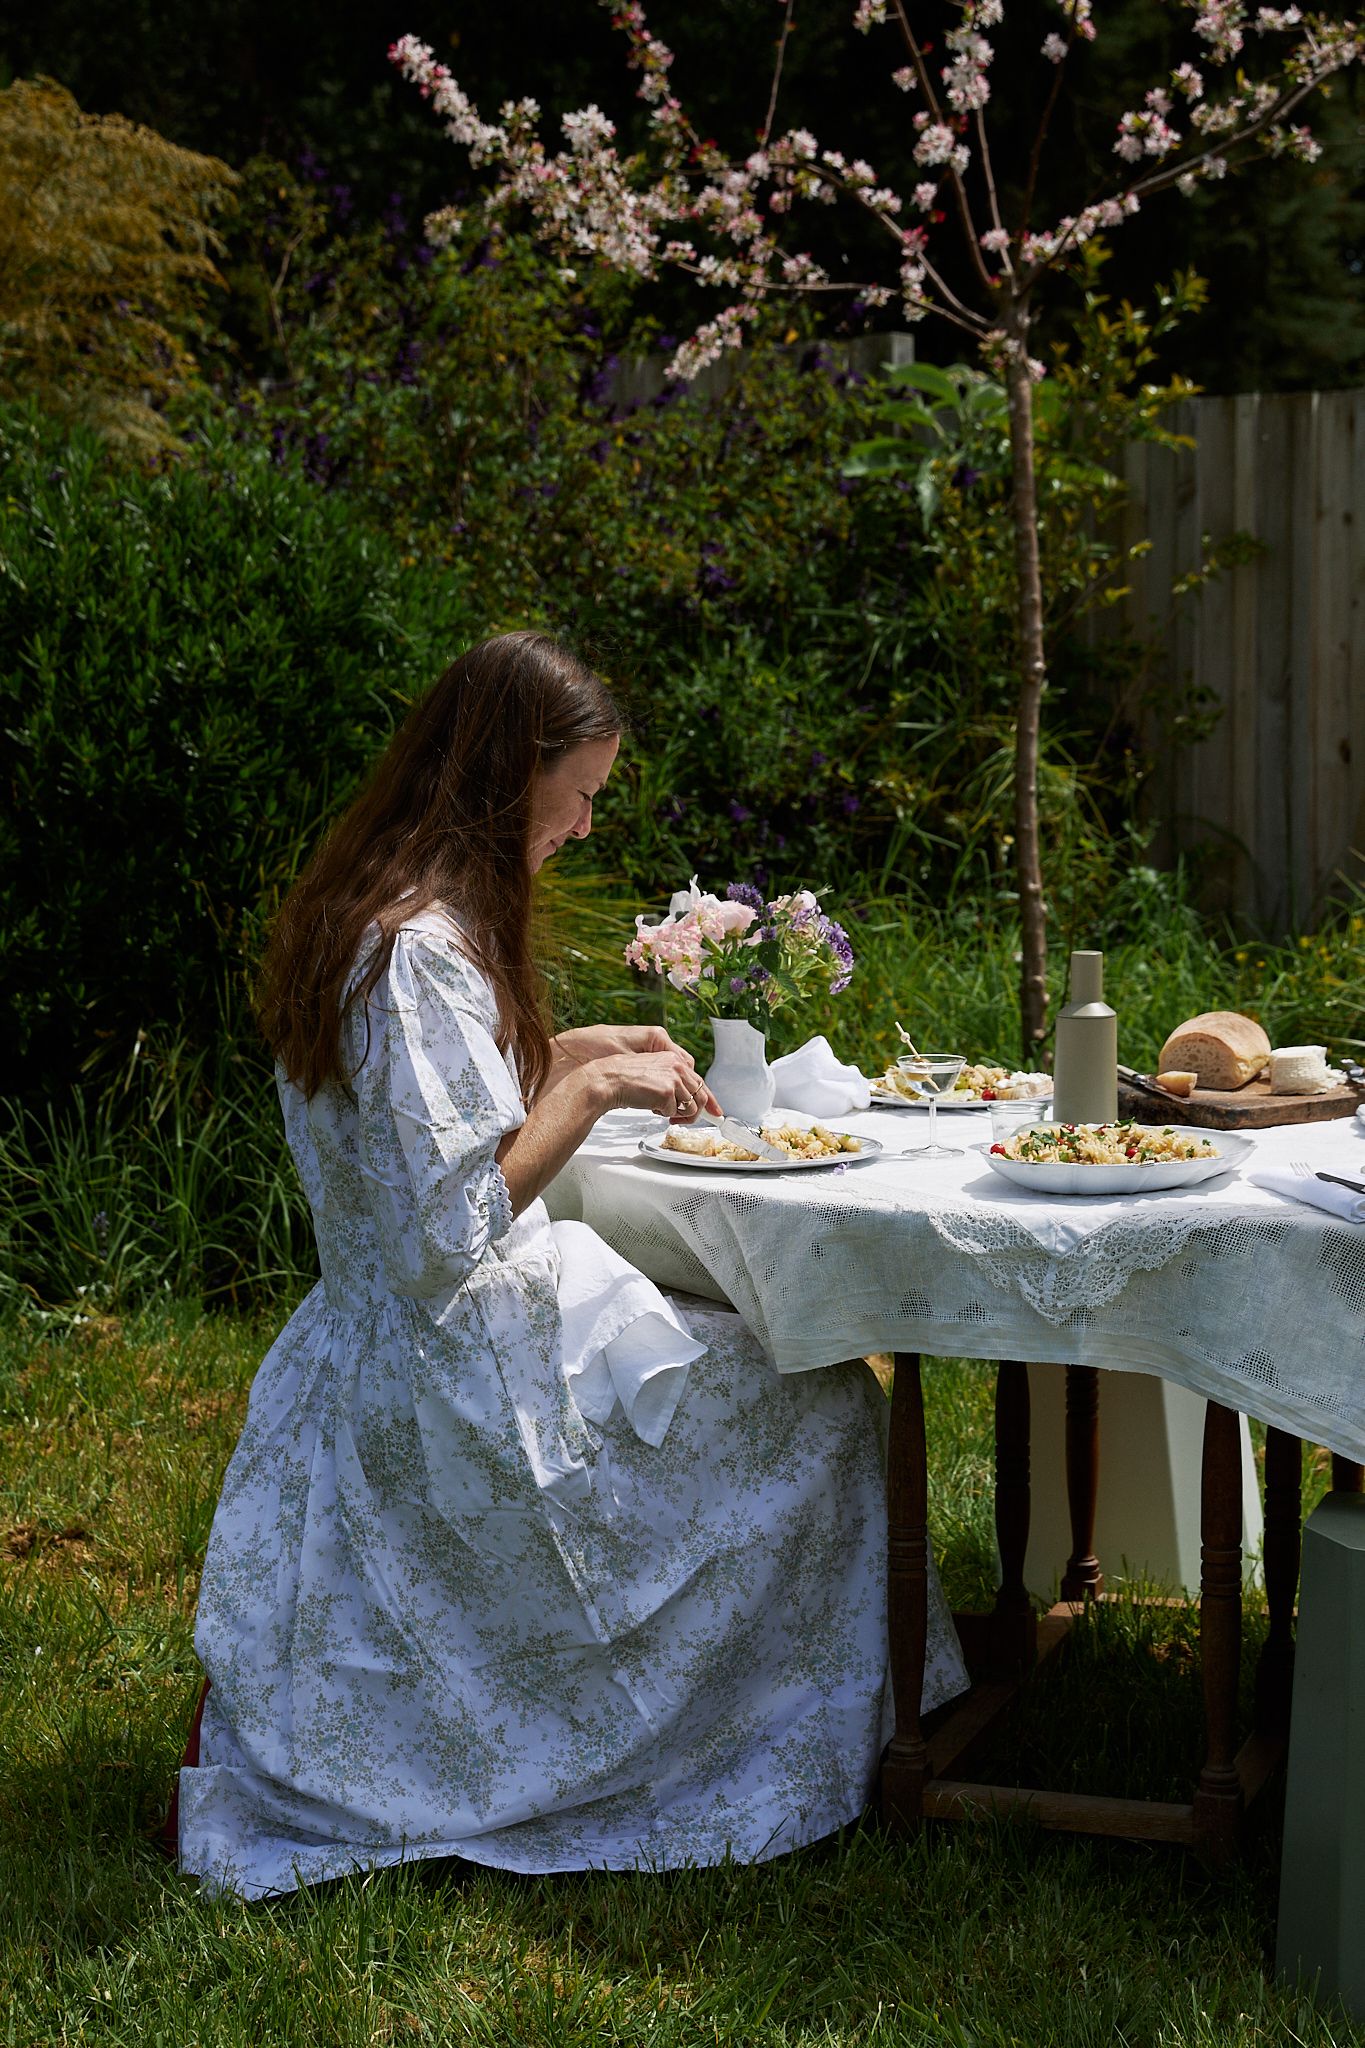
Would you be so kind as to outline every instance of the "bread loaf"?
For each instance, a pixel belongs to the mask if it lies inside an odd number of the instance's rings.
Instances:
[[[1197,1073],[1199,1085],[1206,1089],[1235,1090],[1244,1086],[1265,1068],[1271,1052],[1270,1042],[1261,1025],[1240,1013],[1214,1012],[1198,1015],[1176,1029],[1161,1048],[1157,1072],[1186,1069]]]

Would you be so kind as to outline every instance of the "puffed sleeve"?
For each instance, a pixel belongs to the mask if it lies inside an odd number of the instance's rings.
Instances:
[[[451,939],[405,928],[397,934],[387,970],[368,1000],[368,1046],[365,1015],[353,1004],[346,1034],[361,1062],[352,1079],[359,1115],[359,1160],[391,1284],[401,1294],[427,1298],[457,1286],[512,1224],[511,1200],[494,1152],[503,1136],[523,1124],[525,1111],[513,1074],[495,1042],[496,1004],[492,989]]]

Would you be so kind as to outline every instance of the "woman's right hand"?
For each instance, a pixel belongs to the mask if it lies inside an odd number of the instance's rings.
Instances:
[[[718,1115],[721,1107],[698,1072],[690,1055],[674,1045],[668,1051],[616,1054],[591,1063],[602,1085],[610,1091],[610,1106],[644,1109],[676,1121],[692,1121],[702,1109]]]

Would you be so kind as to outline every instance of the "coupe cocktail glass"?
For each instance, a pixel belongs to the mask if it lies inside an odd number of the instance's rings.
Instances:
[[[965,1063],[965,1056],[941,1053],[903,1055],[897,1064],[926,1096],[929,1103],[929,1134],[925,1144],[905,1147],[906,1151],[922,1159],[960,1156],[962,1148],[941,1145],[936,1142],[936,1113],[938,1096],[952,1089]]]

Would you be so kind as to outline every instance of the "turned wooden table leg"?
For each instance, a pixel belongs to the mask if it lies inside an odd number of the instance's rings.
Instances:
[[[1235,1729],[1241,1623],[1241,1490],[1240,1427],[1237,1413],[1209,1400],[1206,1411],[1202,1462],[1200,1646],[1206,1729],[1206,1757],[1193,1802],[1196,1839],[1202,1851],[1216,1861],[1234,1853],[1242,1806],[1241,1787],[1235,1764]]]
[[[1098,1368],[1066,1367],[1066,1477],[1073,1547],[1060,1586],[1062,1600],[1078,1602],[1103,1592],[1103,1576],[1093,1547],[1098,1478]]]
[[[1255,1710],[1257,1732],[1275,1736],[1288,1734],[1294,1662],[1294,1609],[1300,1569],[1302,1444],[1298,1438],[1271,1426],[1266,1434],[1264,1500],[1264,1574],[1270,1628],[1257,1666]]]
[[[1036,1659],[1037,1635],[1036,1617],[1025,1585],[1024,1572],[1030,1521],[1030,1399],[1027,1364],[1016,1361],[1000,1361],[997,1370],[995,1404],[995,1521],[1001,1576],[990,1627],[990,1654],[993,1668],[1008,1672],[1030,1667]]]
[[[1365,1467],[1333,1452],[1331,1460],[1332,1491],[1358,1494],[1365,1490]]]
[[[895,1832],[916,1829],[921,1824],[928,1759],[920,1718],[927,1636],[927,1457],[919,1354],[897,1352],[895,1356],[888,1462],[888,1615],[891,1674],[895,1709],[895,1729],[881,1771],[881,1810],[884,1823]]]

